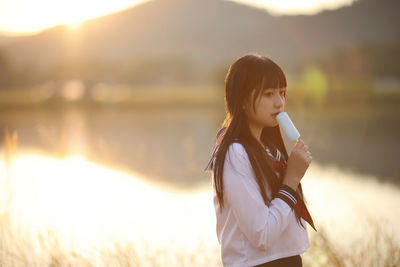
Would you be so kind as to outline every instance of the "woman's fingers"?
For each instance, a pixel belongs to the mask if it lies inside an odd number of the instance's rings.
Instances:
[[[300,139],[297,139],[296,144],[295,142],[295,147],[300,148],[302,148],[304,146],[304,142]]]
[[[312,157],[310,151],[308,149],[310,148],[306,145],[305,145],[303,140],[299,139],[298,138],[295,145],[296,151],[297,149],[299,153],[303,155],[302,156],[307,163],[310,163],[312,159]]]

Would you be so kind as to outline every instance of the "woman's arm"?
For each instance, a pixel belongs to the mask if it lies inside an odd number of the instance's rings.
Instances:
[[[238,222],[239,227],[254,247],[266,250],[279,239],[279,237],[288,225],[290,216],[294,206],[299,199],[299,195],[289,186],[283,184],[275,198],[271,202],[270,207],[265,204],[259,190],[253,170],[244,147],[239,143],[232,143],[227,152],[224,167],[223,181],[224,185],[224,194],[225,198],[229,203]]]

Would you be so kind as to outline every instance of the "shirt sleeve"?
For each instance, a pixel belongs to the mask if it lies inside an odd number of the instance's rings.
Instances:
[[[252,245],[260,249],[266,250],[277,241],[282,233],[288,225],[290,216],[294,206],[299,199],[299,195],[289,186],[283,185],[268,206],[265,204],[256,181],[255,175],[244,147],[239,143],[232,143],[228,149],[225,160],[223,176],[224,188],[224,199],[229,203],[234,215],[236,218],[240,229],[244,234]]]

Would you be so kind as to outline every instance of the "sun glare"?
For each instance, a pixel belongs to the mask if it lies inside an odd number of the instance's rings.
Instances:
[[[73,23],[69,23],[68,22],[67,27],[72,30],[76,30],[79,29],[80,25],[81,27],[82,22],[71,22]]]
[[[72,29],[77,29],[83,21],[102,16],[124,9],[149,0],[125,0],[105,1],[85,0],[87,1],[75,0],[64,1],[42,0],[33,1],[25,0],[10,1],[0,2],[0,30],[7,32],[16,33],[38,32],[46,28],[62,24],[66,25]]]
[[[0,2],[0,31],[12,34],[34,33],[50,27],[62,24],[67,25],[72,29],[78,29],[81,22],[125,9],[133,6],[137,4],[153,0],[125,0],[103,1],[87,0],[83,1],[79,0],[60,1],[46,0],[38,0],[34,1],[26,0],[8,0]],[[278,15],[303,14],[313,14],[325,9],[333,9],[350,4],[356,0],[311,0],[307,1],[287,0],[276,1],[268,0],[264,1],[258,0],[227,0],[254,6],[268,10],[270,13]]]
[[[232,1],[251,5],[266,9],[271,13],[275,15],[287,15],[302,14],[311,15],[319,12],[324,9],[335,9],[345,5],[349,5],[356,0],[310,0],[306,1],[290,0],[282,0],[278,1],[268,0],[228,0]]]
[[[65,247],[85,251],[94,245],[103,248],[112,240],[133,242],[139,244],[143,241],[154,249],[171,246],[172,241],[177,250],[195,250],[199,242],[215,243],[211,233],[215,223],[212,206],[208,205],[212,195],[207,191],[201,191],[188,193],[171,191],[145,182],[146,178],[109,169],[88,161],[82,156],[77,155],[68,157],[64,159],[55,159],[40,155],[26,154],[14,158],[11,165],[11,175],[9,192],[13,192],[11,206],[2,208],[10,209],[17,225],[29,227],[23,230],[29,232],[43,232],[49,229],[57,234]],[[0,173],[4,173],[4,166],[0,160]],[[5,190],[3,177],[0,189]],[[201,229],[197,228],[193,232],[193,226],[202,225]],[[0,199],[8,195],[3,193]],[[4,204],[4,200],[0,204]]]

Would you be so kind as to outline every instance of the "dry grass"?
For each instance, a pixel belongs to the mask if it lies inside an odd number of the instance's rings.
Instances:
[[[396,242],[394,237],[377,221],[370,219],[370,225],[374,234],[361,240],[353,242],[349,250],[344,251],[336,246],[334,242],[329,238],[325,228],[320,228],[311,240],[311,246],[303,258],[304,265],[308,267],[318,266],[337,267],[362,267],[366,266],[387,267],[391,267],[400,266],[400,245]],[[345,235],[343,238],[347,238]]]

